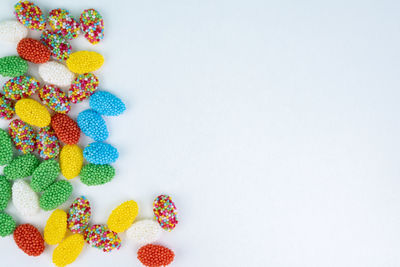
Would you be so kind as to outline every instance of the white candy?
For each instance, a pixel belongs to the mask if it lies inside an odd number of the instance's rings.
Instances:
[[[28,29],[16,20],[8,20],[10,21],[5,21],[0,23],[0,40],[8,42],[17,43],[28,35]]]
[[[159,237],[161,233],[161,229],[162,229],[159,224],[156,221],[148,219],[146,220],[142,220],[135,223],[127,230],[127,237],[130,239],[134,240],[136,243],[141,244],[147,244],[155,242]]]
[[[74,79],[74,75],[67,67],[60,63],[54,61],[50,61],[39,66],[38,71],[41,78],[47,83],[55,85],[61,87],[70,87],[70,86]]]
[[[13,204],[18,211],[20,213],[24,216],[31,216],[39,212],[39,206],[38,197],[37,195],[24,180],[20,179],[15,181],[12,187],[12,198]]]

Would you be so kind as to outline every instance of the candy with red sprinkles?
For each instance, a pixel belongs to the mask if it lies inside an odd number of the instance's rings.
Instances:
[[[39,154],[40,157],[46,160],[48,159],[52,159],[57,157],[60,151],[60,143],[53,129],[49,126],[41,128],[40,128],[39,132],[37,136],[37,147]]]
[[[40,38],[41,42],[47,46],[50,51],[52,57],[58,60],[62,61],[66,61],[69,57],[72,51],[72,47],[71,47],[70,43],[61,36],[54,32],[49,30],[45,30],[42,34]]]
[[[77,37],[79,32],[79,24],[70,14],[68,10],[58,8],[51,11],[50,10],[49,17],[49,24],[52,29],[57,33],[67,39],[73,39]]]
[[[104,24],[102,16],[100,14],[97,10],[93,9],[87,9],[82,12],[82,13],[80,17],[80,23],[81,29],[84,34],[85,38],[92,44],[96,44],[102,40],[104,36]]]
[[[86,242],[96,248],[101,249],[105,252],[109,252],[115,249],[117,249],[118,250],[121,246],[121,240],[118,235],[118,234],[110,230],[107,226],[103,225],[94,225],[86,229],[85,234],[84,233]]]
[[[15,113],[14,104],[15,103],[11,100],[7,98],[1,93],[0,94],[0,118],[10,120],[8,119],[12,119]]]
[[[39,97],[43,103],[47,105],[50,109],[56,112],[65,114],[69,112],[70,110],[70,103],[68,98],[64,92],[58,87],[53,85],[44,85],[39,91]]]
[[[51,121],[51,125],[60,141],[61,141],[67,144],[77,144],[79,140],[80,136],[80,130],[76,122],[68,116],[64,114],[58,113],[52,117]]]
[[[82,235],[87,227],[88,227],[89,221],[91,217],[91,211],[90,202],[83,196],[81,196],[74,200],[74,201],[71,205],[68,214],[67,225],[71,232],[76,233],[82,233]]]
[[[14,13],[17,18],[19,22],[28,28],[34,30],[42,30],[44,29],[46,25],[45,18],[43,14],[41,9],[36,5],[33,3],[29,1],[21,1],[14,5]]]
[[[44,63],[50,60],[50,51],[47,46],[46,46],[38,40],[37,40],[30,38],[24,38],[19,42],[17,47],[17,51],[20,57],[24,59],[33,63],[38,64]]]
[[[33,128],[28,124],[19,119],[14,119],[16,120],[11,121],[8,128],[9,132],[9,134],[17,150],[18,150],[25,154],[34,152],[36,148],[36,133],[35,133]]]
[[[44,240],[41,234],[37,228],[30,224],[23,224],[18,226],[15,230],[13,235],[15,242],[19,248],[29,256],[38,256],[42,254],[45,248]]]
[[[69,90],[69,97],[71,102],[74,103],[78,103],[84,100],[89,98],[95,91],[98,88],[99,82],[98,78],[93,74],[91,73],[84,73],[86,74],[82,74],[78,75],[72,84]]]
[[[28,97],[37,92],[40,86],[40,85],[39,81],[32,77],[28,76],[18,76],[7,81],[3,86],[3,90],[6,98],[14,100],[19,100],[19,99]]]
[[[137,257],[141,263],[145,266],[152,267],[157,267],[166,266],[172,263],[174,259],[175,255],[173,251],[166,247],[160,245],[148,244],[144,246],[143,246],[138,250]]]
[[[174,202],[172,200],[170,196],[166,195],[160,195],[154,200],[153,205],[153,210],[155,217],[155,218],[163,229],[169,231],[173,230],[176,226],[178,222],[177,215],[177,209]]]

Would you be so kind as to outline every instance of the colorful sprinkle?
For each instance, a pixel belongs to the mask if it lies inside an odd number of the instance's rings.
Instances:
[[[79,32],[79,24],[70,14],[68,10],[58,8],[51,11],[50,10],[49,17],[49,24],[52,29],[58,34],[69,40],[77,37]]]
[[[68,98],[64,92],[59,88],[53,85],[44,85],[39,91],[39,97],[43,103],[47,105],[53,111],[65,114],[69,112],[70,110],[70,103]]]
[[[170,196],[166,195],[160,195],[154,200],[153,205],[153,211],[155,215],[155,219],[159,222],[160,226],[165,230],[169,231],[173,230],[176,226],[178,222],[177,217],[177,209],[175,205]]]
[[[98,79],[94,74],[90,73],[84,73],[86,74],[81,74],[77,76],[77,77],[71,85],[70,89],[69,90],[69,97],[71,102],[74,103],[78,103],[90,97],[98,87],[99,83]]]
[[[74,233],[82,233],[82,235],[87,227],[88,227],[89,221],[91,217],[91,211],[90,202],[83,196],[81,196],[76,199],[71,205],[68,214],[68,228]]]
[[[118,234],[110,230],[107,226],[101,225],[94,225],[86,229],[85,234],[85,238],[86,242],[96,248],[101,249],[105,252],[109,252],[115,249],[117,249],[118,250],[121,246],[121,240],[118,235]]]
[[[19,119],[14,119],[16,120],[11,121],[8,128],[9,134],[17,150],[18,150],[25,154],[34,152],[36,148],[36,134],[31,126]]]
[[[53,129],[49,126],[41,128],[40,129],[37,138],[37,146],[39,154],[40,157],[46,160],[48,159],[52,159],[57,157],[60,151],[60,142],[57,137]]]
[[[91,43],[93,44],[97,44],[99,42],[104,38],[104,23],[102,17],[99,12],[94,9],[88,9],[83,11],[80,17],[80,21],[81,29],[84,34],[85,38]]]
[[[70,43],[61,36],[54,32],[49,30],[45,30],[42,34],[40,39],[42,43],[46,45],[49,49],[53,58],[62,61],[66,61],[69,57],[72,51],[72,47],[71,47]]]
[[[8,99],[1,93],[0,94],[0,118],[10,120],[8,119],[12,119],[15,113],[14,104],[14,103],[12,100]]]
[[[31,2],[27,1],[21,1],[14,5],[14,13],[21,24],[22,24],[30,29],[35,30],[42,30],[44,29],[46,25],[45,18],[41,10],[38,6]]]
[[[40,84],[38,80],[29,76],[19,76],[14,78],[13,78],[8,81],[4,84],[3,89],[6,98],[14,100],[19,100],[19,99],[28,97],[37,92],[40,86]]]

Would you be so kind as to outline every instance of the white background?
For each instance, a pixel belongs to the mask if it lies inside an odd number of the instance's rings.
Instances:
[[[133,199],[140,203],[140,218],[150,218],[152,200],[160,193],[170,193],[179,209],[181,221],[175,231],[164,233],[159,243],[176,251],[174,266],[187,267],[223,266],[318,267],[382,267],[400,266],[400,128],[399,124],[400,98],[400,2],[395,0],[281,1],[253,0],[150,0],[138,1],[96,0],[66,1],[42,0],[36,2],[46,12],[54,8],[68,8],[76,18],[84,8],[98,8],[106,21],[105,39],[100,45],[92,46],[82,37],[71,42],[75,50],[89,49],[102,53],[107,61],[97,73],[101,81],[101,88],[113,92],[124,100],[128,108],[123,116],[106,119],[111,136],[108,141],[119,149],[120,157],[116,165],[117,175],[111,183],[98,187],[88,187],[73,179],[74,197],[85,194],[91,202],[93,211],[92,223],[105,223],[111,210],[124,200]],[[121,235],[124,241],[121,250],[106,254],[87,245],[73,266],[141,266],[136,257],[137,246]],[[47,247],[44,254],[36,258],[28,257],[17,248],[11,237],[0,239],[1,264],[5,266],[51,266],[51,253],[55,247]],[[42,230],[50,213],[43,212],[32,218],[23,218],[9,205],[8,210],[19,223],[32,223]],[[0,10],[0,20],[12,18],[14,0],[2,0]],[[0,56],[15,54],[15,45],[1,44]],[[84,103],[73,107],[72,118],[88,105]],[[80,143],[85,146],[90,140],[83,136]]]

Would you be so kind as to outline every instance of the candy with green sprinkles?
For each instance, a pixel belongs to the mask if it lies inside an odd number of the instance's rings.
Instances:
[[[12,161],[13,154],[13,150],[11,138],[10,137],[6,131],[2,129],[0,129],[0,166],[2,166],[8,164]]]
[[[15,77],[23,75],[27,72],[28,68],[28,64],[25,60],[18,56],[8,56],[0,58],[0,75],[4,76],[5,77]]]
[[[0,211],[3,211],[7,206],[11,198],[12,191],[11,188],[11,183],[4,177],[6,176],[0,176]]]
[[[36,192],[41,192],[45,190],[56,180],[60,173],[60,168],[58,162],[54,160],[47,160],[43,162],[35,169],[33,173],[30,185],[32,189]]]
[[[87,185],[90,186],[101,185],[109,182],[114,178],[115,174],[115,168],[110,165],[106,165],[86,164],[82,169],[80,175],[80,179],[82,183]]]
[[[11,235],[14,231],[16,227],[16,223],[14,219],[9,215],[7,213],[1,212],[0,213],[0,235],[1,237],[5,237]]]
[[[39,203],[41,208],[46,211],[52,210],[56,208],[62,204],[67,201],[71,194],[73,189],[71,183],[65,180],[60,180],[53,184],[44,191],[44,192],[40,198]]]
[[[40,162],[34,155],[30,154],[27,154],[19,156],[11,161],[11,163],[4,168],[4,173],[7,179],[9,180],[13,180],[30,176],[32,175],[35,169],[36,169]]]
[[[19,99],[28,97],[37,92],[40,86],[40,85],[39,81],[32,77],[23,75],[21,76],[15,77],[9,80],[3,85],[3,89],[5,97],[9,99],[15,100],[19,100]]]
[[[11,100],[7,98],[1,93],[0,94],[0,118],[7,119],[7,120],[12,119],[15,113],[14,104],[15,103]]]

